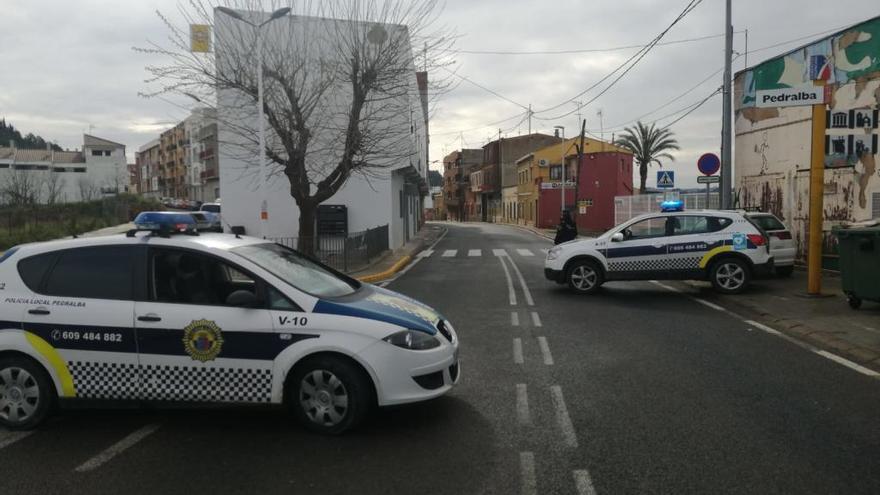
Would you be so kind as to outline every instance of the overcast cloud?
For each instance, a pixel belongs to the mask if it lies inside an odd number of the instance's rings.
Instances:
[[[145,90],[143,68],[151,58],[133,51],[132,46],[144,46],[146,39],[162,40],[167,30],[155,14],[157,8],[178,21],[176,0],[118,2],[99,0],[4,2],[0,19],[0,53],[5,66],[0,84],[0,114],[22,131],[36,133],[67,148],[81,147],[84,131],[127,145],[130,159],[136,149],[187,115],[188,102],[140,98],[137,92]],[[646,43],[668,25],[687,2],[683,0],[560,0],[553,2],[533,0],[448,0],[439,19],[459,34],[458,50],[563,50],[603,48]],[[535,111],[561,103],[591,85],[636,50],[598,53],[512,56],[461,54],[456,57],[459,73],[521,104],[531,104]],[[605,95],[582,110],[589,130],[599,134],[598,108],[603,109],[606,139],[615,130],[676,97],[723,66],[723,38],[657,47]],[[735,0],[734,5],[734,30],[749,30],[749,65],[807,42],[802,40],[781,47],[750,53],[762,47],[849,25],[880,14],[876,0],[844,0],[832,3],[815,0]],[[460,147],[480,147],[502,130],[508,135],[528,132],[522,109],[464,81],[440,101],[431,120],[432,160]],[[696,157],[706,151],[719,152],[721,100],[719,95],[673,126],[682,146],[673,165],[680,186],[696,186]],[[663,39],[671,41],[723,33],[724,0],[705,0]],[[701,100],[721,84],[720,72],[688,95],[645,119],[651,121]],[[576,108],[570,103],[554,111],[537,115],[532,121],[532,131],[552,132],[553,125],[565,125],[569,136],[579,129],[576,114],[557,121],[541,120]],[[735,35],[734,50],[744,53],[744,35]],[[517,114],[521,116],[491,127],[475,128]],[[734,62],[734,71],[743,68],[743,57]],[[598,92],[593,90],[579,99],[587,101]]]

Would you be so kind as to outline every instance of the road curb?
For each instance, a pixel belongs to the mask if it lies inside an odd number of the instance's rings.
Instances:
[[[387,270],[373,274],[356,277],[359,281],[367,283],[374,283],[389,278],[401,270],[412,260],[412,256],[406,255],[399,260]]]

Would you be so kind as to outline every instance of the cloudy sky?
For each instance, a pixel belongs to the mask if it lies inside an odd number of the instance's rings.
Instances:
[[[178,21],[177,1],[33,0],[6,5],[0,18],[0,54],[5,66],[0,84],[0,115],[23,131],[37,133],[68,148],[80,147],[84,131],[126,144],[130,154],[187,114],[187,102],[141,98],[137,93],[146,89],[144,65],[155,60],[131,50],[149,40],[161,40],[168,32],[154,12],[158,9]],[[464,80],[439,101],[431,121],[432,160],[460,147],[480,147],[501,129],[507,136],[528,132],[521,104],[538,112],[532,120],[532,131],[552,132],[553,125],[564,125],[570,134],[578,128],[576,113],[556,120],[545,120],[576,109],[572,102],[551,111],[540,111],[567,101],[596,82],[631,55],[635,49],[561,54],[522,55],[456,54],[458,73],[514,102],[508,102]],[[437,20],[458,33],[458,51],[527,51],[594,50],[644,44],[662,31],[689,2],[682,0],[478,0],[448,0]],[[702,100],[721,84],[721,70],[723,57],[723,33],[724,0],[705,0],[665,36],[664,41],[710,38],[657,47],[611,89],[581,110],[589,131],[600,134],[599,108],[602,112],[606,138],[645,114],[644,120],[666,124],[680,116],[687,107]],[[880,14],[876,0],[842,0],[832,3],[815,0],[735,0],[733,22],[736,32],[747,29],[750,65],[840,28]],[[696,186],[696,157],[707,151],[719,152],[721,99],[718,95],[672,127],[682,146],[673,165],[680,186]],[[744,34],[735,34],[734,51],[745,53]],[[591,101],[605,84],[577,99]],[[734,70],[742,69],[745,56],[734,61]],[[763,48],[791,40],[795,41],[768,49]]]

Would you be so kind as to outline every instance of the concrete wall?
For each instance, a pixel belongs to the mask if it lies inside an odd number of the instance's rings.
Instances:
[[[770,108],[759,108],[755,106],[756,90],[794,87],[811,84],[810,77],[826,78],[830,99],[827,103],[829,121],[826,129],[825,160],[823,238],[824,254],[836,253],[836,241],[830,233],[831,227],[842,222],[867,220],[880,215],[880,174],[876,166],[879,156],[875,142],[879,139],[876,122],[865,123],[863,118],[859,119],[860,125],[835,125],[833,115],[861,113],[871,119],[880,105],[880,62],[876,56],[880,48],[880,17],[869,21],[741,72],[735,77],[735,188],[739,206],[755,206],[778,215],[792,231],[800,258],[805,258],[807,242],[812,115],[810,106]],[[811,66],[824,60],[831,60],[821,72],[812,71]],[[835,153],[833,142],[842,138],[843,153]]]

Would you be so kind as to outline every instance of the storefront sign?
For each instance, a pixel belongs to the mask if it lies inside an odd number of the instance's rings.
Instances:
[[[561,189],[561,181],[555,181],[553,182],[541,182],[541,189]],[[566,181],[565,186],[566,189],[575,187],[575,182],[571,181]]]

